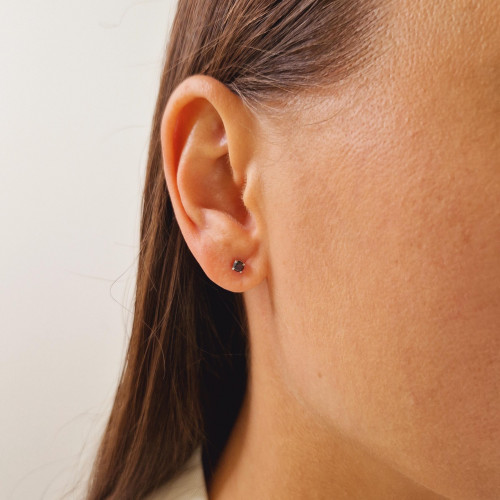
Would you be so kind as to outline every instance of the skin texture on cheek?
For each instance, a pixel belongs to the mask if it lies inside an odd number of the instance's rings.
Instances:
[[[500,182],[498,124],[498,36],[499,4],[479,2],[418,2],[400,2],[386,39],[390,47],[376,69],[350,91],[303,112],[301,123],[282,132],[280,141],[270,140],[263,156],[270,255],[276,313],[279,321],[276,340],[283,363],[283,379],[289,381],[289,390],[333,426],[363,443],[382,459],[429,488],[455,498],[494,498],[500,491],[500,428],[498,424],[500,365]]]

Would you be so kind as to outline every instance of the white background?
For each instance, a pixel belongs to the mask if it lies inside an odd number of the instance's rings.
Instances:
[[[175,0],[0,0],[0,499],[5,500],[81,498],[97,443],[107,419],[124,358],[130,331],[138,248],[140,208],[149,135],[165,46],[176,5]]]

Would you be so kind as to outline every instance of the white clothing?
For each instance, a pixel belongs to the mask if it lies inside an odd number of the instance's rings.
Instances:
[[[202,450],[200,445],[192,455],[176,476],[152,492],[145,500],[208,500],[208,495],[205,482],[201,456]]]

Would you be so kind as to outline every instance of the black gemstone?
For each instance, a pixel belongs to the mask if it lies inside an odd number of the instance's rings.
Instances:
[[[241,273],[242,272],[245,265],[242,261],[236,260],[235,260],[232,268],[233,270]]]

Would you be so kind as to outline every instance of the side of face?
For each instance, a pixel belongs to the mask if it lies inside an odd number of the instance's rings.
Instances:
[[[406,0],[388,3],[388,28],[380,35],[385,51],[371,71],[332,96],[312,100],[298,112],[299,122],[262,122],[263,135],[257,153],[261,166],[263,203],[269,246],[269,268],[278,327],[275,342],[283,363],[283,376],[294,395],[316,411],[321,418],[365,444],[380,457],[425,486],[453,499],[500,498],[500,91],[500,3],[492,1],[456,1]]]

